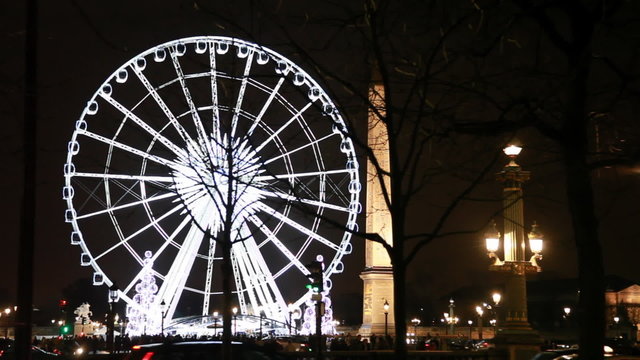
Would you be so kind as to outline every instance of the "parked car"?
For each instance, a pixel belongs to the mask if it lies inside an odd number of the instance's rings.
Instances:
[[[133,346],[131,352],[123,360],[170,360],[177,359],[184,360],[219,359],[222,351],[222,341],[190,341],[188,342],[160,343],[137,345]],[[232,342],[232,360],[274,360],[281,359],[276,353],[265,353],[255,346],[251,346],[238,342]]]
[[[80,357],[84,355],[87,350],[82,346],[74,339],[62,339],[54,344],[53,353],[60,355],[63,355],[67,357],[76,357],[74,358]]]
[[[481,339],[479,340],[473,340],[471,348],[475,350],[482,350],[491,348],[495,348],[495,345],[492,339]]]
[[[429,338],[424,341],[424,349],[427,350],[439,350],[440,348],[440,344],[437,338]]]
[[[35,346],[31,346],[31,360],[42,360],[57,359],[59,358],[57,354],[45,351],[44,349]],[[15,349],[13,346],[5,350],[0,350],[0,360],[12,360],[16,359]]]

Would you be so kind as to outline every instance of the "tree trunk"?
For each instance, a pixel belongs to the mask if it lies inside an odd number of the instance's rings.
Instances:
[[[577,136],[564,144],[564,160],[566,171],[566,182],[567,194],[577,251],[580,293],[579,298],[578,317],[580,325],[579,343],[580,349],[580,357],[588,359],[601,359],[603,355],[603,343],[605,327],[604,314],[604,273],[602,255],[598,235],[598,221],[595,214],[590,172],[585,160],[585,153],[580,149],[586,142],[586,138],[579,139]]]
[[[33,292],[33,265],[35,234],[36,173],[37,155],[36,157],[37,118],[37,0],[29,0],[27,4],[26,25],[24,109],[24,127],[23,131],[24,147],[24,180],[24,187],[22,199],[20,239],[18,258],[17,301],[18,308],[16,313],[14,326],[16,343],[15,348],[17,359],[31,360],[31,335]]]
[[[232,292],[231,285],[233,274],[231,262],[231,249],[232,245],[230,239],[224,239],[220,245],[221,245],[223,253],[223,257],[221,269],[222,275],[223,305],[224,308],[222,312],[223,316],[223,334],[222,338],[223,344],[223,360],[229,360],[232,358],[231,347],[232,313],[231,315],[232,301]],[[230,232],[225,230],[224,232],[228,234]],[[227,234],[225,237],[230,238]]]
[[[590,169],[587,163],[588,149],[588,123],[586,104],[587,96],[586,92],[590,66],[591,53],[589,43],[584,37],[590,37],[592,32],[582,31],[576,43],[580,45],[569,57],[569,67],[572,71],[567,90],[567,106],[565,110],[565,121],[563,125],[563,138],[561,142],[565,164],[567,197],[572,219],[572,224],[577,251],[580,294],[578,308],[580,357],[586,359],[603,359],[603,351],[605,325],[604,316],[604,272],[601,248],[598,233],[598,221],[596,216]]]
[[[405,359],[407,356],[407,348],[406,337],[407,329],[405,311],[405,288],[406,268],[401,254],[398,256],[394,256],[392,261],[393,265],[394,287],[393,286],[394,298],[395,330],[395,335],[394,350],[396,359]],[[394,247],[394,255],[397,255],[397,248]]]

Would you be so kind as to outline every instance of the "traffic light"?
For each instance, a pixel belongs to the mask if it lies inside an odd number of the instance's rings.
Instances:
[[[68,303],[67,300],[63,299],[62,299],[60,300],[59,301],[59,308],[61,312],[66,312],[67,307]]]
[[[319,261],[313,261],[307,266],[309,273],[307,276],[309,280],[308,285],[307,283],[306,288],[311,290],[315,293],[320,293],[323,291],[323,287],[324,283],[323,278],[322,263]]]
[[[69,324],[65,324],[60,327],[60,335],[69,335],[71,332],[71,325]]]

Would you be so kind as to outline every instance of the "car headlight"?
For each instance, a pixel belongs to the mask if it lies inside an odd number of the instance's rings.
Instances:
[[[82,347],[78,348],[75,352],[76,355],[80,355],[83,354],[84,351]]]

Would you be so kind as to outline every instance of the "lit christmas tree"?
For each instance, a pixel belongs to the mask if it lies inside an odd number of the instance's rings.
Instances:
[[[322,303],[324,303],[324,312],[321,318],[321,332],[325,335],[334,335],[336,332],[333,320],[333,314],[331,306],[331,300],[328,292],[322,292]],[[305,303],[306,307],[303,318],[304,319],[300,333],[303,335],[308,335],[315,334],[316,314],[316,302],[309,298]]]
[[[152,270],[153,266],[151,251],[145,251],[144,267],[142,271],[141,279],[135,287],[136,293],[133,298],[135,305],[128,305],[126,311],[129,321],[127,325],[126,331],[130,336],[151,335],[157,334],[161,332],[161,313],[159,308],[155,304],[156,294],[158,290],[155,277]]]

